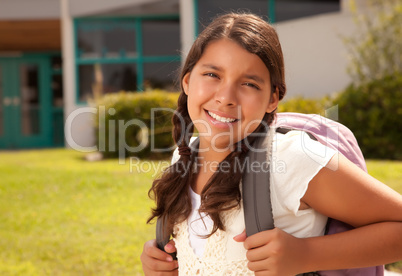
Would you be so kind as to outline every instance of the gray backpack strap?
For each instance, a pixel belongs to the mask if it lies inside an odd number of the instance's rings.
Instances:
[[[270,163],[271,158],[267,159],[268,156],[272,157],[272,144],[274,132],[271,128],[267,133],[268,137],[263,136],[256,139],[246,158],[246,163],[244,167],[247,170],[243,172],[242,181],[242,194],[246,231],[247,237],[262,231],[270,230],[274,228],[274,224],[270,193]],[[276,132],[284,134],[292,130],[288,128],[277,128]],[[316,272],[299,274],[296,276],[320,276],[320,274]]]
[[[274,133],[273,131],[267,131],[268,137],[266,136],[258,137],[250,149],[246,157],[243,175],[242,178],[242,192],[243,206],[247,237],[259,232],[272,229],[274,228],[274,224],[272,210],[270,192],[270,166],[267,157],[272,155],[271,154],[272,141]]]

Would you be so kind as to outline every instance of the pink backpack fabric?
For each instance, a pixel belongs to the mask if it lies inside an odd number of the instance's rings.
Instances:
[[[363,155],[353,134],[348,128],[341,124],[332,120],[323,117],[319,115],[311,114],[289,113],[278,113],[274,126],[277,127],[300,130],[304,131],[312,135],[321,143],[329,147],[338,151],[367,173],[367,169]],[[362,276],[384,276],[384,266],[377,266],[375,267],[370,267],[344,270],[320,271],[318,275],[325,276],[343,276],[347,275]],[[326,234],[332,234],[347,231],[354,227],[333,219],[329,219],[327,226],[327,230]]]

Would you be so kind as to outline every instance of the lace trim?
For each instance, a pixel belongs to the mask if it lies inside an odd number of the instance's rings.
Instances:
[[[179,275],[240,275],[254,275],[254,273],[247,268],[248,261],[244,255],[244,259],[238,260],[227,260],[226,255],[226,245],[228,237],[225,231],[218,230],[207,240],[202,258],[198,258],[191,247],[189,241],[189,235],[187,221],[185,221],[174,226],[175,239],[177,251],[177,255],[179,262]],[[232,220],[237,210],[233,210],[225,213],[222,217],[223,222],[227,226],[227,222]]]

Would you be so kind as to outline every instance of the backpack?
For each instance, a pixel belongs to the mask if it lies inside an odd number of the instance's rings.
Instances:
[[[277,132],[284,134],[292,130],[300,130],[306,132],[312,139],[316,140],[330,148],[338,151],[363,170],[367,172],[366,166],[363,155],[353,134],[348,128],[339,123],[321,116],[312,114],[286,113],[278,113],[274,126]],[[261,231],[269,230],[274,228],[269,184],[270,174],[270,169],[265,170],[253,171],[243,174],[242,182],[242,194],[246,231],[247,237]],[[305,273],[304,275],[338,276],[345,275],[368,276],[384,276],[384,266],[371,267],[351,269],[324,271]],[[248,162],[261,162],[262,165],[266,160],[266,148],[265,152],[262,146],[265,136],[254,141],[253,148],[262,150],[250,150],[247,155]],[[353,227],[342,222],[329,218],[326,227],[325,235],[343,232],[352,229]],[[158,218],[156,229],[156,238],[158,247],[162,250],[170,238],[170,233],[167,233],[162,220]]]

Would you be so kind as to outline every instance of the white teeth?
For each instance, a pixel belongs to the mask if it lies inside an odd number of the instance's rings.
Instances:
[[[208,110],[208,114],[213,118],[216,120],[217,120],[224,123],[228,123],[236,121],[236,119],[222,117],[213,113],[209,111]]]

